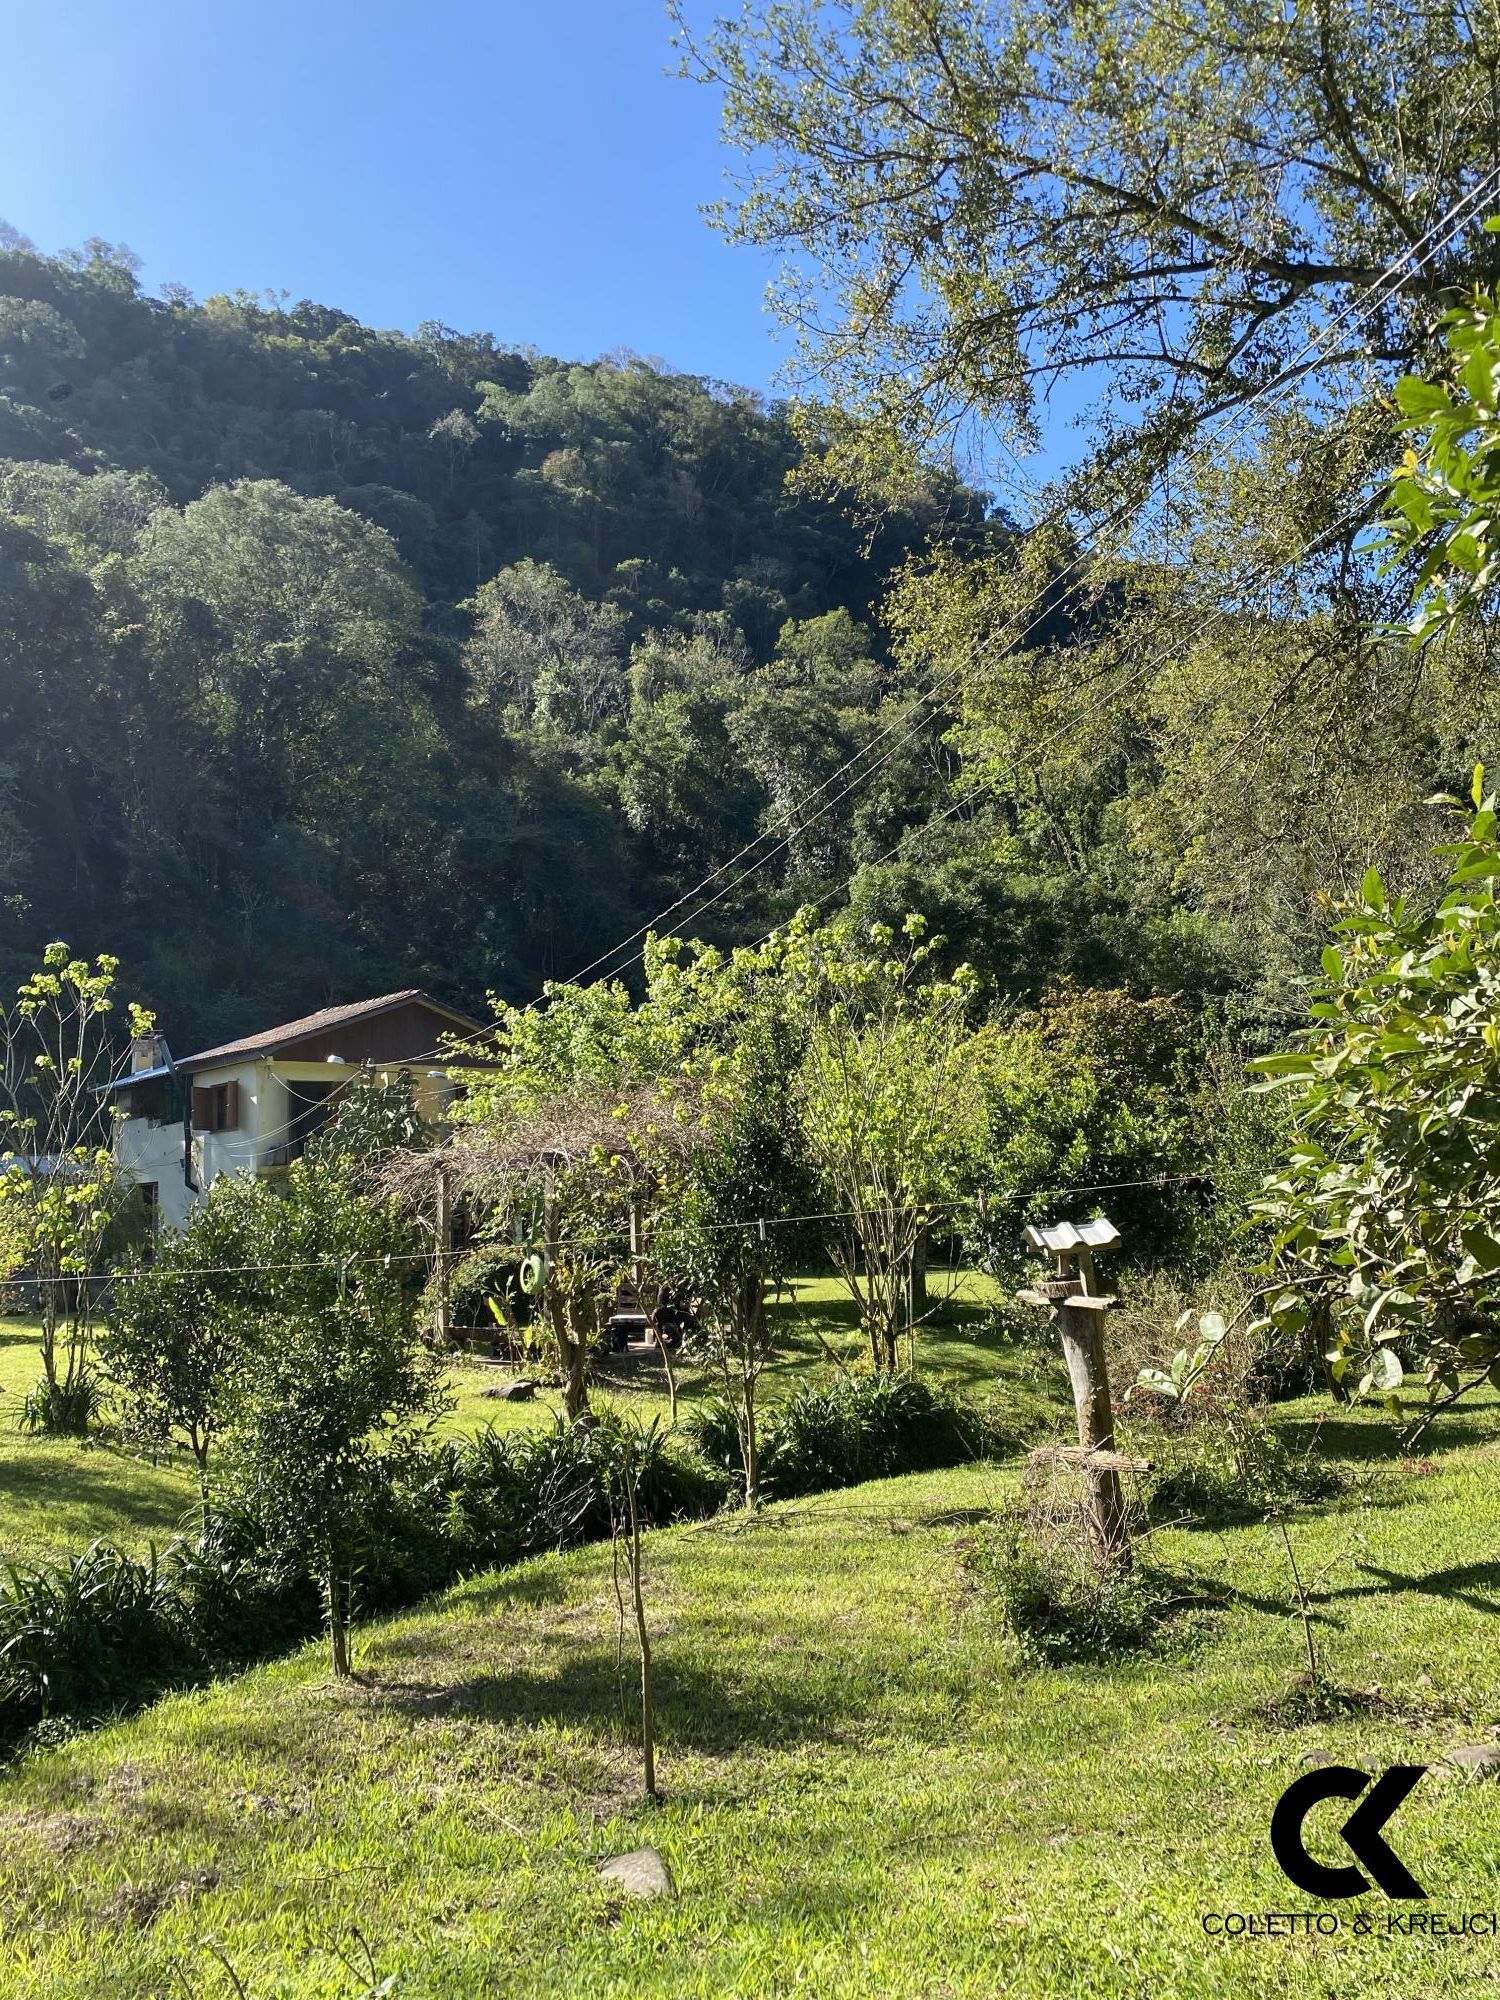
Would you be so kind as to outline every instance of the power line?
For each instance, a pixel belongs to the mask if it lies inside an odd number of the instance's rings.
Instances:
[[[1468,195],[1459,198],[1431,227],[1304,343],[1297,356],[1215,428],[1195,438],[1187,457],[1198,456],[1236,430],[1243,431],[1256,409],[1277,390],[1303,377],[1315,363],[1313,351],[1325,344],[1346,320],[1361,312],[1360,300],[1380,293],[1408,260],[1428,247],[1442,249],[1466,226],[1500,176],[1499,167],[1492,169]],[[637,929],[575,973],[565,983],[574,985],[637,939],[644,937],[749,855],[771,834],[810,804],[944,688],[994,652],[994,641],[987,647],[977,646],[816,788],[801,797],[749,843]],[[1012,652],[1031,636],[1056,603],[1059,587],[1088,564],[1088,552],[1081,550],[1057,577],[1048,579],[1024,606],[1020,615],[1035,613],[1021,632],[1003,643]],[[885,763],[924,725],[919,719],[876,763],[857,775],[811,817],[817,819]],[[787,846],[811,821],[802,821],[702,908],[711,907]],[[1100,520],[1084,523],[1079,535],[1107,532],[1128,517],[1131,502],[1123,500]],[[1030,530],[1033,534],[1061,522],[1070,510],[1064,500]],[[1393,295],[1406,285],[1414,273],[1405,272],[1390,289]],[[1441,243],[1429,246],[1429,240],[1445,229]],[[623,965],[632,964],[641,954],[635,952]]]
[[[1082,550],[1057,577],[1049,579],[1022,607],[1019,615],[1034,614],[1022,631],[1006,641],[976,645],[889,724],[812,791],[803,795],[732,857],[562,983],[574,986],[637,941],[649,937],[660,925],[754,852],[771,833],[802,811],[953,681],[1004,651],[1014,652],[1037,628],[1055,601],[1060,586],[1088,563],[1088,554]],[[1246,427],[1257,409],[1277,390],[1304,377],[1315,363],[1316,353],[1346,321],[1368,309],[1359,302],[1387,291],[1394,297],[1416,273],[1401,269],[1409,260],[1445,248],[1466,227],[1500,178],[1499,166],[1490,170],[1470,193],[1457,199],[1432,226],[1305,341],[1296,356],[1229,416],[1192,442],[1190,459]],[[857,773],[833,796],[692,913],[697,917],[744,883],[810,825],[881,768],[925,725],[925,716],[907,728],[880,758]],[[1064,721],[1037,746],[1044,747],[1129,689],[1178,649],[1172,645],[1077,716]],[[961,810],[967,799],[960,799],[905,835],[872,865],[878,866],[922,831]],[[1124,500],[1100,520],[1083,524],[1080,534],[1107,532],[1127,516],[1130,502]],[[1267,581],[1315,547],[1320,537],[1312,537],[1288,560],[1260,572]],[[1064,519],[1069,508],[1063,501],[1029,531],[1035,533]],[[630,953],[609,975],[617,976],[645,956],[643,948]],[[453,1044],[475,1042],[494,1032],[493,1026],[453,1039]],[[838,886],[813,902],[819,908],[840,892]],[[1258,580],[1253,569],[1238,581],[1241,589]],[[1210,606],[1208,615],[1226,619],[1228,611]],[[540,996],[520,1010],[527,1013],[540,1003]],[[777,924],[757,942],[774,934]],[[436,1050],[432,1060],[450,1051]]]
[[[235,1264],[158,1267],[154,1265],[84,1273],[66,1273],[43,1280],[17,1276],[8,1282],[18,1288],[27,1284],[59,1282],[74,1284],[132,1281],[163,1275],[176,1279],[263,1274],[289,1271],[419,1263],[430,1266],[445,1259],[457,1261],[472,1254],[474,1246],[406,1252],[379,1252],[347,1257],[330,1254],[303,1259],[273,1260]],[[1213,1174],[1202,1171],[1089,1184],[1076,1184],[983,1195],[986,1207],[1014,1207],[1070,1195],[1117,1192],[1213,1182]],[[853,1208],[840,1208],[781,1216],[771,1214],[701,1225],[708,1231],[754,1231],[851,1218],[865,1211]],[[567,1234],[563,1246],[616,1245],[627,1232],[623,1221],[618,1231]],[[924,1212],[934,1215],[959,1215],[969,1206],[966,1202],[919,1203]]]

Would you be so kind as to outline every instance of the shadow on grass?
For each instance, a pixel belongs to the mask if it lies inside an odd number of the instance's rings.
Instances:
[[[546,1659],[443,1684],[381,1682],[378,1661],[372,1661],[366,1680],[365,1697],[380,1707],[413,1719],[465,1719],[518,1728],[546,1725],[610,1731],[639,1722],[638,1667],[630,1634],[619,1666],[612,1640],[593,1632],[586,1638],[554,1634]],[[855,1741],[879,1720],[832,1675],[814,1671],[747,1682],[741,1674],[725,1675],[681,1657],[657,1657],[653,1681],[659,1747],[720,1757],[746,1748],[769,1749]]]
[[[103,1446],[84,1447],[70,1441],[22,1438],[6,1453],[0,1474],[9,1504],[19,1503],[62,1518],[82,1514],[110,1518],[106,1539],[155,1535],[167,1537],[196,1525],[196,1502],[190,1490],[178,1491],[177,1467],[169,1473]]]
[[[1404,1440],[1410,1426],[1394,1424],[1389,1418],[1373,1414],[1366,1416],[1308,1414],[1275,1418],[1276,1434],[1290,1450],[1315,1453],[1339,1460],[1369,1464],[1395,1464],[1410,1456],[1432,1460],[1494,1438],[1496,1410],[1493,1402],[1456,1407],[1438,1417],[1413,1450]]]
[[[1422,1573],[1406,1573],[1361,1560],[1354,1566],[1373,1582],[1319,1588],[1308,1593],[1310,1620],[1337,1629],[1341,1624],[1331,1607],[1362,1600],[1406,1594],[1446,1599],[1486,1616],[1500,1615],[1500,1562],[1470,1563]],[[1282,1598],[1235,1588],[1231,1592],[1234,1602],[1258,1612],[1286,1616],[1295,1608],[1290,1594]]]
[[[1368,1585],[1352,1585],[1325,1593],[1327,1602],[1373,1597],[1393,1592],[1450,1599],[1484,1615],[1500,1615],[1500,1562],[1485,1562],[1457,1565],[1420,1574],[1405,1573],[1363,1560],[1358,1566],[1362,1574],[1378,1580]]]

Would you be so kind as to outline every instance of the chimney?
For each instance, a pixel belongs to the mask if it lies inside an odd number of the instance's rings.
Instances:
[[[159,1033],[150,1033],[133,1039],[131,1047],[131,1072],[136,1073],[161,1067],[167,1060],[167,1045],[164,1036]]]

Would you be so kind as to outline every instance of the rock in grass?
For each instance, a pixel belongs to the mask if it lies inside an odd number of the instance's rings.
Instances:
[[[1444,1754],[1443,1764],[1471,1781],[1492,1780],[1500,1776],[1500,1743],[1483,1743],[1458,1746]]]
[[[613,1881],[629,1896],[650,1897],[675,1894],[675,1885],[670,1871],[663,1857],[653,1847],[643,1847],[606,1860],[598,1867],[601,1878]]]
[[[536,1382],[526,1378],[517,1378],[488,1388],[482,1392],[486,1398],[504,1400],[531,1400],[535,1394]]]

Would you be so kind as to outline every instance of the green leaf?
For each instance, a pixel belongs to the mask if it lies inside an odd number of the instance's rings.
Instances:
[[[1405,376],[1399,379],[1395,387],[1395,396],[1398,407],[1406,416],[1422,419],[1450,413],[1453,407],[1449,392],[1441,385],[1428,382],[1419,377]]]
[[[1461,1240],[1468,1257],[1472,1262],[1476,1273],[1488,1275],[1500,1269],[1500,1243],[1485,1230],[1476,1225],[1461,1230]]]
[[[1372,1356],[1366,1380],[1376,1394],[1390,1395],[1399,1390],[1404,1379],[1404,1371],[1398,1355],[1390,1347],[1380,1347]]]

